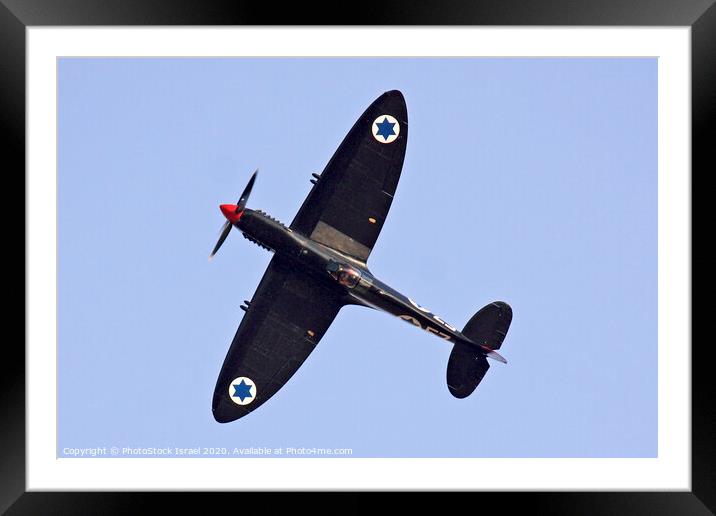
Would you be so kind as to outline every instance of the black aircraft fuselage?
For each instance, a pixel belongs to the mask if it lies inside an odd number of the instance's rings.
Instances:
[[[357,304],[386,312],[439,337],[453,343],[462,343],[476,348],[488,356],[502,362],[506,363],[505,359],[495,351],[484,345],[471,341],[453,326],[428,310],[420,306],[411,299],[376,278],[369,270],[366,264],[293,231],[277,220],[260,210],[245,209],[236,213],[236,205],[226,204],[221,206],[221,210],[229,221],[249,240],[270,251],[288,258],[295,266],[332,289],[338,289],[346,304]]]

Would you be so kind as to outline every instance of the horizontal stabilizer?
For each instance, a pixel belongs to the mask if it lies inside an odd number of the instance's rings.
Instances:
[[[508,304],[500,301],[496,301],[487,305],[478,311],[467,323],[462,332],[468,339],[477,344],[492,350],[499,350],[510,326],[512,318],[512,309]]]
[[[512,310],[508,304],[498,301],[485,306],[472,317],[461,333],[472,342],[457,342],[454,346],[448,362],[447,373],[447,379],[448,387],[452,395],[458,398],[464,398],[470,395],[480,383],[489,368],[487,356],[503,363],[508,363],[496,350],[500,348],[508,331],[512,318]]]
[[[481,381],[490,366],[484,354],[473,346],[465,343],[456,343],[452,351],[448,362],[447,373],[447,383],[451,394],[457,398],[464,398],[470,395]]]

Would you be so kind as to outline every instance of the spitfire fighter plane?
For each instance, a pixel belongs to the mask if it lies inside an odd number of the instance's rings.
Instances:
[[[408,132],[407,108],[400,91],[388,91],[374,101],[355,123],[321,174],[313,174],[313,187],[289,227],[261,211],[245,208],[257,174],[253,174],[236,204],[224,204],[219,207],[226,220],[211,257],[216,253],[234,227],[247,239],[275,253],[251,300],[241,306],[246,312],[232,342],[216,383],[212,406],[214,418],[223,423],[242,418],[270,399],[292,376],[315,348],[343,306],[359,305],[388,312],[453,344],[447,368],[447,383],[450,394],[462,399],[473,392],[489,368],[487,357],[506,363],[498,351],[511,324],[512,310],[505,302],[493,302],[478,311],[461,331],[376,278],[368,268],[367,261],[385,222],[400,176],[405,154]]]

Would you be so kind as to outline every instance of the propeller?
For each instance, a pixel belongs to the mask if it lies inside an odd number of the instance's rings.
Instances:
[[[236,205],[225,204],[220,206],[221,211],[227,219],[221,228],[219,238],[208,259],[213,258],[228,236],[233,225],[238,222],[244,210],[252,190],[258,172],[258,168],[254,172],[249,180]]]

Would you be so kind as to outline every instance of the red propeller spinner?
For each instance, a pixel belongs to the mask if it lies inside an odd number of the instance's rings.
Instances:
[[[237,210],[238,206],[234,204],[223,204],[219,206],[221,211],[227,220],[233,224],[237,223],[245,211],[241,210]]]

